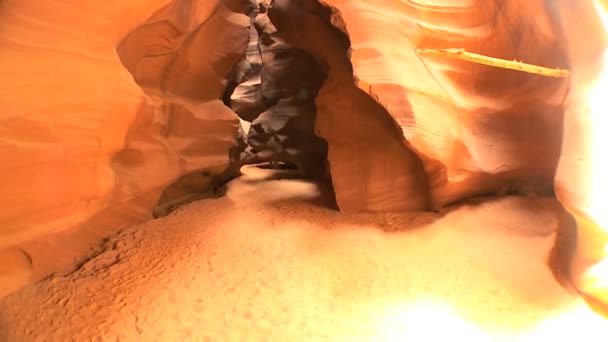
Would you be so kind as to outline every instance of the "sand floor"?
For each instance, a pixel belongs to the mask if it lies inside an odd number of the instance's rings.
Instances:
[[[75,272],[46,279],[0,300],[0,341],[82,341],[86,340],[131,341],[584,341],[608,341],[608,321],[593,313],[577,295],[558,284],[547,263],[558,223],[558,206],[550,199],[509,197],[461,206],[443,213],[377,214],[341,214],[313,203],[319,192],[314,184],[296,179],[274,179],[280,172],[247,167],[242,177],[232,182],[225,198],[195,202],[162,219],[127,228],[106,241],[94,257]]]

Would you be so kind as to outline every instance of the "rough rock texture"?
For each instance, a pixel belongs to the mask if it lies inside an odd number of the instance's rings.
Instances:
[[[250,123],[249,128],[244,132],[246,144],[244,148],[242,162],[261,161],[278,161],[290,164],[300,169],[313,178],[323,177],[326,173],[327,143],[315,135],[314,130],[316,115],[315,99],[326,78],[326,70],[313,56],[286,43],[279,32],[267,16],[267,5],[262,4],[259,12],[252,15],[253,28],[246,58],[236,66],[233,72],[235,79],[239,79],[239,83],[230,95],[229,106],[244,120]]]
[[[261,87],[265,101],[274,104],[253,120],[248,135],[248,142],[254,153],[264,159],[275,154],[278,159],[295,164],[308,174],[319,177],[324,174],[327,155],[327,145],[325,141],[315,136],[314,131],[316,116],[315,98],[325,80],[326,72],[312,56],[285,43],[275,26],[271,23],[266,14],[263,13],[257,17],[256,26],[260,33],[259,46],[264,67],[261,71]]]
[[[369,95],[356,87],[348,54],[350,43],[345,33],[332,24],[332,10],[314,1],[275,1],[275,6],[269,10],[269,17],[287,43],[306,51],[326,65],[328,76],[317,98],[317,134],[328,141],[329,151],[328,158],[338,206],[342,211],[375,210],[390,211],[427,209],[429,205],[427,180],[420,159],[409,149],[399,128],[388,112]]]
[[[232,89],[227,89],[225,94],[227,105],[245,121],[251,122],[255,119],[265,110],[269,107],[268,101],[264,99],[262,88],[262,71],[264,67],[260,50],[258,29],[256,28],[255,19],[259,14],[260,10],[258,9],[252,13],[250,31],[249,42],[244,60],[235,66],[231,78],[234,83]]]
[[[461,206],[445,213],[351,214],[339,213],[308,203],[319,194],[313,182],[279,179],[288,175],[247,167],[243,177],[230,184],[226,198],[196,202],[165,218],[129,228],[108,239],[78,271],[68,275],[56,275],[0,301],[0,340],[8,342],[37,340],[184,341],[336,341],[340,342],[447,341],[570,341],[603,342],[608,340],[608,322],[593,313],[578,296],[558,284],[545,264],[559,224],[560,206],[552,199],[510,197]]]
[[[176,198],[187,196],[193,183],[197,190],[206,190],[204,181],[223,172],[229,165],[228,149],[235,143],[239,118],[221,102],[226,75],[245,52],[250,24],[243,1],[111,1],[103,4],[93,1],[42,4],[37,1],[9,1],[0,2],[0,146],[2,183],[0,189],[0,249],[66,230],[92,231],[113,229],[150,218],[153,209],[159,201],[169,203]],[[59,250],[69,248],[53,238],[48,238],[48,244]],[[34,266],[46,263],[24,247],[33,258]],[[177,182],[184,175],[187,180]]]

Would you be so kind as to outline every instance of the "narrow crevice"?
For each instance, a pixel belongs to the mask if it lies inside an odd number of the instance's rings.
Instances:
[[[326,78],[325,68],[310,54],[287,43],[268,17],[268,11],[272,4],[261,3],[258,11],[252,17],[252,27],[250,41],[246,58],[233,70],[233,74],[244,75],[237,86],[230,91],[230,101],[226,95],[225,100],[241,119],[251,124],[247,132],[242,132],[245,142],[240,147],[240,165],[267,162],[271,165],[293,165],[303,172],[304,176],[317,179],[326,176],[327,143],[314,132],[316,113],[315,99]]]
[[[341,210],[348,211],[406,211],[431,209],[429,180],[425,172],[423,163],[404,137],[401,127],[376,97],[360,89],[351,62],[351,44],[346,25],[337,9],[316,0],[275,1],[275,6],[269,9],[268,17],[288,44],[307,52],[327,70],[327,77],[315,102],[319,112],[314,131],[328,143],[330,152],[329,161],[337,200]]]

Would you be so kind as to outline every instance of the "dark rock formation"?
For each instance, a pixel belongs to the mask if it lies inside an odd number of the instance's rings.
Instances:
[[[266,6],[262,3],[259,12],[252,16],[253,28],[250,33],[250,41],[246,56],[233,70],[234,79],[240,82],[230,93],[230,107],[244,120],[252,124],[246,133],[246,144],[240,143],[241,163],[248,163],[265,161],[287,163],[295,166],[308,176],[316,178],[323,177],[326,173],[327,143],[314,134],[316,115],[315,99],[326,77],[325,67],[310,54],[286,43],[272,22],[268,19]]]

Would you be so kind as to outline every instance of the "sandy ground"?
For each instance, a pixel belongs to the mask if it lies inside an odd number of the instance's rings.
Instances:
[[[558,223],[557,205],[552,200],[512,197],[464,205],[441,214],[341,214],[314,204],[319,192],[314,184],[296,179],[276,179],[282,172],[246,167],[243,177],[231,183],[225,198],[195,202],[165,218],[126,229],[107,240],[95,253],[100,253],[74,273],[48,278],[0,301],[0,341],[126,340],[131,341],[430,341],[454,340],[483,341],[608,341],[608,321],[593,313],[580,298],[557,283],[547,264]]]

